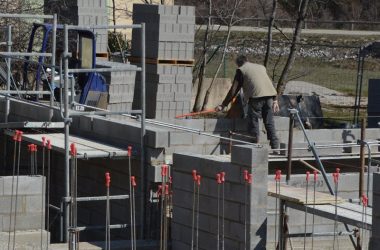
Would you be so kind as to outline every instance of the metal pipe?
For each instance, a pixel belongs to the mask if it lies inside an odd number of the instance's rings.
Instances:
[[[52,51],[51,64],[55,66],[56,64],[56,43],[57,23],[57,14],[53,14],[53,20],[52,39]],[[51,77],[50,92],[51,92],[49,101],[51,102],[49,103],[51,107],[54,105],[54,91],[53,87],[55,86],[55,67],[53,68],[52,66],[51,71]],[[50,110],[49,115],[49,120],[50,122],[53,117],[54,113],[53,110]]]
[[[305,233],[297,233],[287,234],[287,237],[293,238],[302,237],[307,236],[305,237],[309,237],[316,236],[314,237],[332,236],[346,236],[355,235],[355,232],[353,231],[343,231],[339,232],[331,232],[309,233],[303,234]]]
[[[104,226],[84,226],[80,227],[77,227],[76,230],[77,231],[94,230],[103,229],[106,227]],[[112,225],[109,225],[109,229],[115,229],[128,228],[128,224],[116,224]]]
[[[12,48],[12,29],[11,25],[8,25],[7,34],[7,52],[11,52]],[[10,91],[11,79],[11,58],[7,58],[7,91]],[[6,102],[5,115],[4,120],[6,124],[8,122],[8,118],[10,111],[10,101],[6,95]]]
[[[0,90],[0,95],[6,96],[10,94],[17,94],[34,95],[41,95],[39,94],[51,95],[51,92],[49,91],[42,91],[26,90]]]
[[[360,164],[359,183],[359,200],[360,200],[363,194],[364,189],[364,185],[365,159],[365,150],[364,146],[366,146],[362,143],[360,143]],[[365,120],[366,119],[362,118],[361,123],[361,141],[364,141],[365,139]]]
[[[81,26],[72,25],[68,25],[68,29],[70,30],[74,29],[75,30],[85,30],[104,29],[135,29],[137,28],[142,30],[143,28],[143,23],[139,24],[123,25],[90,25],[86,26],[80,25]]]
[[[14,18],[35,19],[52,19],[55,17],[52,15],[44,15],[26,14],[14,14],[4,13],[0,13],[0,18]]]
[[[115,112],[117,111],[101,111],[79,112],[70,112],[70,117],[77,116],[83,116],[88,115],[86,116],[101,115],[115,115],[130,114],[140,114],[143,112],[140,110],[133,110],[129,112],[123,111]]]
[[[66,23],[64,26],[64,50],[63,54],[64,64],[64,105],[65,139],[65,179],[64,177],[65,183],[65,197],[70,197],[70,167],[69,144],[69,128],[70,124],[69,119],[68,91],[68,29]],[[67,242],[68,238],[69,216],[69,204],[67,203],[65,204],[64,223],[64,241]]]
[[[294,118],[294,114],[290,114],[289,124],[288,143],[288,152],[287,159],[288,163],[287,164],[286,183],[289,184],[290,179],[292,170],[292,154],[293,140],[293,136]]]
[[[52,57],[52,53],[48,53],[32,52],[0,52],[0,56],[5,57],[17,57],[34,56],[51,57]]]
[[[328,188],[330,193],[333,195],[335,194],[327,177],[327,174],[321,161],[314,145],[314,144],[311,143],[306,133],[306,131],[303,125],[301,118],[300,118],[298,110],[294,109],[290,109],[289,112],[295,114],[300,124],[302,130],[304,134],[306,140],[315,158],[320,170]]]
[[[141,182],[142,182],[140,186],[141,190],[140,209],[140,238],[143,240],[145,231],[144,232],[146,217],[146,202],[148,195],[146,191],[147,179],[145,165],[145,138],[146,134],[145,127],[146,112],[145,108],[146,108],[145,82],[146,78],[145,71],[145,41],[145,23],[141,23],[141,111],[142,109],[141,116],[141,142],[140,169]]]
[[[105,68],[101,68],[77,69],[70,69],[69,68],[68,73],[83,73],[96,72],[100,73],[105,72],[109,72],[134,71],[142,71],[142,69],[138,67],[130,67],[124,66],[126,67],[119,67]]]
[[[78,202],[98,201],[103,201],[107,200],[107,196],[96,196],[92,197],[77,197],[76,200]],[[114,196],[109,196],[109,200],[117,200],[128,199],[129,197],[129,195],[112,195]],[[71,202],[72,199],[69,197],[64,197],[63,200],[66,204],[67,203]]]

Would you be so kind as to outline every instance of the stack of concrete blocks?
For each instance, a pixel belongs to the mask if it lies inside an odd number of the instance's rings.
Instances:
[[[225,218],[224,222],[225,238],[225,249],[265,249],[266,243],[267,196],[268,152],[266,148],[256,148],[248,146],[233,146],[231,159],[220,156],[204,156],[192,154],[174,154],[173,170],[173,197],[172,242],[173,249],[190,249],[192,230],[193,187],[192,170],[196,170],[201,176],[199,203],[199,244],[198,249],[217,249],[217,204],[218,198],[217,193],[218,185],[216,181],[216,174],[223,171],[226,173],[225,180]],[[244,184],[243,175],[244,169],[253,172],[253,184],[248,187]],[[247,222],[247,248],[244,248],[244,227]],[[247,214],[244,213],[245,209],[245,187],[248,191],[247,198]]]
[[[41,231],[45,226],[45,186],[42,186],[42,181],[45,182],[45,178],[40,176],[19,176],[18,183],[18,193],[17,200],[15,195],[16,187],[16,177],[12,179],[12,176],[0,176],[0,219],[2,222],[0,225],[0,249],[5,249],[8,243],[9,231],[11,231],[11,241],[13,238],[13,227],[15,227],[16,233],[16,249],[24,250],[35,249],[39,249],[41,242]],[[48,234],[45,230],[43,230],[42,237],[44,249],[46,246]],[[16,219],[16,224],[14,224],[15,218],[15,212],[16,200],[17,202]],[[44,218],[41,226],[41,214]],[[13,198],[12,195],[12,181],[13,183]],[[12,247],[12,242],[10,244]]]
[[[192,92],[192,66],[194,58],[194,39],[195,17],[195,8],[192,6],[174,6],[134,4],[133,11],[133,23],[138,24],[143,22],[146,23],[146,55],[147,59],[146,76],[146,117],[151,118],[164,119],[173,118],[177,115],[189,112]],[[135,28],[132,32],[132,57],[137,58],[141,57],[141,31]],[[134,101],[134,109],[140,109],[140,96],[141,90],[140,85],[140,78],[138,75]]]
[[[368,106],[367,110],[368,120],[368,127],[375,128],[379,128],[380,116],[380,79],[370,79],[368,85]]]
[[[59,22],[64,23],[83,26],[96,25],[108,25],[107,0],[66,0],[64,4],[57,4],[57,1],[53,0],[45,0],[45,13],[59,13]],[[95,29],[94,31],[96,35],[96,49],[97,53],[107,53],[108,43],[108,29]]]
[[[115,112],[120,112],[124,111],[127,113],[131,111],[132,109],[133,98],[135,85],[136,73],[137,66],[133,65],[107,61],[100,61],[96,64],[98,68],[111,68],[115,67],[117,68],[121,68],[125,67],[127,69],[124,71],[110,72],[101,73],[105,78],[108,85],[108,97],[107,110]],[[109,115],[118,119],[125,119],[125,117],[118,115]]]
[[[369,249],[372,250],[380,249],[380,173],[374,173],[373,176],[373,190],[372,221],[372,233],[370,241]]]

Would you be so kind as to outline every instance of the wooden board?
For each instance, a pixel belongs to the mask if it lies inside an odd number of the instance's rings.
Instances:
[[[292,202],[300,204],[335,204],[335,196],[328,194],[320,192],[316,192],[315,203],[313,197],[313,188],[312,183],[310,183],[308,193],[308,199],[306,203],[306,188],[300,188],[294,187],[281,183],[280,189],[280,193],[276,193],[276,182],[268,182],[268,196],[279,198],[283,200]],[[336,202],[340,203],[344,202],[344,199],[338,197]]]

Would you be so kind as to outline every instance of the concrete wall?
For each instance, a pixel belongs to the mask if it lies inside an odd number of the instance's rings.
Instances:
[[[45,178],[38,176],[25,176],[21,175],[18,179],[18,193],[17,200],[15,194],[16,192],[16,177],[12,179],[12,176],[0,176],[0,249],[6,248],[8,244],[9,231],[11,231],[11,243],[13,238],[13,230],[16,229],[16,248],[21,250],[32,249],[39,249],[41,242],[41,229],[45,228]],[[46,246],[48,234],[43,230],[42,241],[43,239],[43,246]],[[15,215],[16,200],[17,201],[16,220],[15,224]],[[12,196],[12,181],[13,183],[13,199]],[[43,216],[43,220],[41,223],[41,214]]]
[[[267,194],[266,179],[268,166],[267,157],[267,150],[264,148],[255,148],[244,146],[233,146],[232,159],[220,156],[204,156],[192,154],[174,154],[173,169],[173,207],[172,230],[172,241],[173,249],[187,249],[191,246],[192,210],[193,189],[192,170],[195,169],[202,176],[202,180],[200,188],[199,207],[199,249],[216,249],[217,241],[217,185],[215,177],[217,173],[222,171],[226,172],[225,195],[225,249],[244,249],[244,223],[246,217],[248,231],[248,243],[249,249],[261,249],[265,248],[266,242],[266,210]],[[245,218],[244,212],[244,190],[246,186],[243,181],[243,170],[247,170],[254,173],[253,184],[250,188],[248,199],[247,214]]]

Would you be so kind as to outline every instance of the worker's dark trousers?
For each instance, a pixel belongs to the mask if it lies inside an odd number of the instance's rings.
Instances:
[[[273,101],[272,97],[262,97],[258,98],[250,98],[248,105],[248,120],[249,118],[248,126],[248,130],[254,138],[254,143],[258,143],[260,134],[259,125],[259,118],[262,117],[263,119],[264,125],[267,132],[267,139],[270,140],[270,144],[271,148],[275,149],[279,148],[279,142],[278,138],[276,134],[275,126],[273,116]]]

